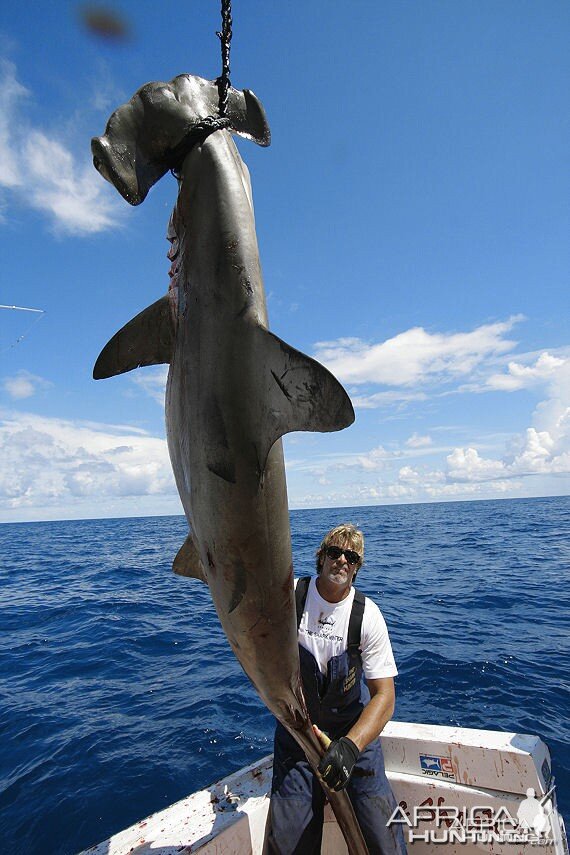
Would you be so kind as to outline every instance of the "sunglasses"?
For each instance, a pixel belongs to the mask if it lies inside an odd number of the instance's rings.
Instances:
[[[337,560],[343,554],[350,565],[354,565],[360,563],[362,557],[356,552],[349,549],[342,549],[337,546],[329,546],[326,550],[326,555],[332,560]]]

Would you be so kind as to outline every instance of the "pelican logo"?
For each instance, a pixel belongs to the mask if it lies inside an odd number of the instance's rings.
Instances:
[[[423,775],[428,776],[444,778],[448,780],[456,780],[455,774],[452,762],[449,757],[426,755],[419,755],[421,771]]]

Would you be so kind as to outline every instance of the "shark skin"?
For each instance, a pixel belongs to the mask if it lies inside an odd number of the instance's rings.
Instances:
[[[141,313],[114,336],[100,354],[93,372],[96,380],[146,364],[170,363],[165,403],[168,446],[177,486],[191,532],[175,559],[174,571],[207,583],[220,621],[235,655],[266,706],[297,740],[315,770],[324,751],[312,728],[304,700],[300,677],[288,504],[281,436],[292,430],[332,431],[344,428],[354,421],[354,411],[345,390],[323,366],[286,344],[268,330],[267,311],[256,235],[249,173],[228,130],[218,130],[191,149],[178,169],[179,193],[169,226],[171,277],[168,295]],[[362,855],[368,852],[347,793],[326,791],[351,853]]]

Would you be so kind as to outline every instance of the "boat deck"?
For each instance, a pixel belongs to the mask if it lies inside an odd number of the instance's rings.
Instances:
[[[391,722],[381,736],[388,777],[400,807],[409,849],[418,855],[435,855],[444,849],[446,855],[472,855],[492,852],[498,855],[569,855],[563,820],[557,810],[551,775],[550,758],[546,745],[536,736],[458,728]],[[204,855],[261,855],[266,831],[272,771],[272,755],[241,770],[114,835],[109,839],[85,851],[80,855],[180,855],[199,852]],[[498,822],[498,811],[506,812],[515,819],[529,788],[544,802],[541,814],[544,827],[537,836],[533,828],[525,830],[514,840],[507,840]],[[322,852],[328,855],[347,855],[346,845],[328,804],[325,811]],[[460,832],[467,816],[476,817],[480,834]]]

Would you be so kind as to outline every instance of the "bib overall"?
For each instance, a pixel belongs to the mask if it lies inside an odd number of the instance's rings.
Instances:
[[[283,855],[319,855],[321,846],[325,794],[299,746],[279,722],[276,728],[274,744],[274,763],[270,812],[271,824],[267,849],[269,853]],[[299,644],[302,683],[311,720],[333,739],[346,735],[370,699],[364,676],[359,646],[365,597],[356,590],[349,625],[347,651],[328,660],[326,676],[322,673],[313,655]],[[364,749],[357,762],[347,788],[348,793],[371,855],[403,855],[406,851],[401,825],[385,826],[396,806],[396,802],[385,773],[384,762],[379,737]],[[310,577],[298,580],[296,591],[298,625],[301,620]]]

